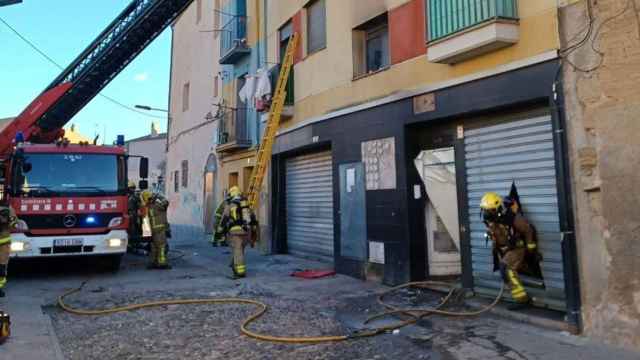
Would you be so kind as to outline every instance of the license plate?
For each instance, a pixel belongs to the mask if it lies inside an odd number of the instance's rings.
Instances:
[[[54,239],[53,244],[56,247],[79,246],[83,246],[83,239],[79,238],[72,238],[70,239]]]

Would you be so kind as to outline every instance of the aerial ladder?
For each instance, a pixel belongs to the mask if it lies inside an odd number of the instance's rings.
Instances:
[[[273,98],[269,116],[259,148],[256,155],[256,163],[250,181],[247,195],[247,199],[251,208],[255,211],[258,203],[259,196],[264,178],[272,155],[273,144],[278,130],[286,96],[286,88],[290,73],[292,69],[295,55],[299,39],[299,35],[295,32],[290,38],[282,63]]]
[[[15,119],[0,134],[0,156],[6,158],[13,147],[13,140],[18,133],[22,133],[24,140],[33,143],[51,143],[64,134],[63,126],[121,72],[141,52],[188,7],[193,0],[134,0],[125,8],[89,46]]]

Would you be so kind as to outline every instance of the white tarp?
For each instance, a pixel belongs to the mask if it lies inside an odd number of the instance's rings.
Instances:
[[[460,246],[457,195],[454,152],[453,148],[441,148],[443,149],[428,150],[422,151],[418,157],[414,160],[415,165],[423,181],[429,199],[459,251]]]

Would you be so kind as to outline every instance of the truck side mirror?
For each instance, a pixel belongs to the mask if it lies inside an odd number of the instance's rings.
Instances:
[[[145,190],[148,189],[148,181],[146,180],[140,180],[138,184],[138,188],[141,190]]]
[[[139,176],[142,180],[148,178],[149,169],[149,165],[148,158],[144,157],[141,157],[139,163]]]
[[[29,173],[32,169],[32,164],[27,162],[24,162],[22,165],[22,172],[26,174],[27,173]]]

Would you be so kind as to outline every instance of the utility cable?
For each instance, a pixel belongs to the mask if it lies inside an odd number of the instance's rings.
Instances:
[[[67,291],[58,298],[58,304],[63,310],[76,315],[91,316],[98,316],[168,305],[238,304],[243,305],[252,305],[258,309],[242,321],[240,329],[244,335],[257,340],[269,342],[295,344],[302,344],[344,341],[354,339],[374,336],[392,331],[414,323],[420,319],[430,314],[439,314],[449,316],[467,317],[479,315],[495,307],[504,293],[504,282],[495,300],[489,305],[479,310],[471,312],[460,312],[446,311],[441,309],[451,298],[458,289],[446,283],[429,281],[407,283],[390,289],[380,294],[377,301],[390,311],[371,317],[365,321],[365,325],[379,317],[401,313],[412,317],[407,320],[403,320],[397,323],[377,328],[367,328],[348,334],[325,336],[300,337],[294,336],[276,336],[264,333],[260,333],[250,330],[249,326],[263,316],[268,311],[268,306],[262,302],[253,299],[235,298],[176,299],[172,300],[162,300],[98,310],[80,309],[74,308],[65,303],[65,298],[81,291],[88,281],[84,281],[78,288]],[[442,286],[451,287],[448,293],[438,305],[432,308],[410,309],[403,309],[387,304],[382,300],[385,296],[400,289],[408,287],[419,287],[439,291]]]
[[[64,67],[62,66],[49,56],[31,41],[20,33],[19,31],[12,26],[1,17],[0,16],[0,21],[25,43],[35,51],[60,70],[64,70]],[[115,99],[109,96],[99,93],[100,96],[116,105],[133,112],[149,117],[161,119],[167,119],[165,117],[149,114],[126,105]]]

